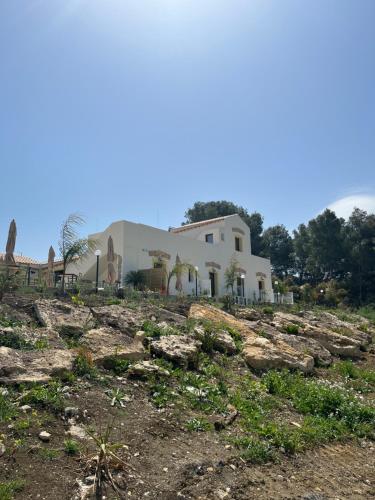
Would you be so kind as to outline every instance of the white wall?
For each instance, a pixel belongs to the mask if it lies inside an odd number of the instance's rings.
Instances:
[[[245,296],[253,298],[254,292],[258,297],[258,282],[256,273],[261,272],[265,274],[265,290],[272,298],[271,269],[269,260],[251,255],[250,250],[250,233],[248,227],[239,216],[235,215],[226,218],[222,221],[179,233],[165,231],[145,225],[122,221],[111,224],[104,232],[89,236],[95,238],[101,251],[99,281],[107,280],[107,245],[108,237],[112,236],[115,253],[122,257],[121,279],[130,271],[153,267],[154,258],[148,252],[159,250],[170,254],[171,258],[168,262],[168,267],[173,268],[177,253],[183,262],[199,267],[199,283],[206,288],[210,273],[213,269],[206,266],[206,262],[214,262],[220,265],[221,269],[217,271],[217,289],[219,296],[227,293],[224,282],[224,273],[229,264],[232,257],[236,258],[240,267],[246,271],[245,286]],[[81,273],[86,279],[95,280],[96,260],[94,254],[73,267],[69,268],[68,272]],[[185,274],[182,279],[184,293],[189,294],[195,293],[195,279],[190,284]],[[235,252],[234,239],[236,235],[241,236],[243,241],[243,252]],[[217,237],[214,244],[206,243],[204,239],[206,233],[213,233]],[[174,278],[169,289],[171,294],[176,294]],[[233,227],[244,230],[244,236],[232,231]],[[224,242],[220,238],[220,232],[224,232]]]

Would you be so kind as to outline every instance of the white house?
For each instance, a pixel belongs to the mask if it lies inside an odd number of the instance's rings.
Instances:
[[[95,240],[97,248],[101,254],[99,258],[99,281],[109,283],[122,283],[128,271],[143,270],[153,283],[152,288],[157,288],[158,279],[174,266],[177,259],[192,266],[192,270],[183,274],[179,287],[174,276],[170,285],[170,294],[183,293],[187,295],[204,294],[211,296],[221,296],[227,294],[224,274],[233,259],[237,262],[238,272],[235,285],[235,294],[253,301],[264,300],[273,301],[273,295],[271,277],[271,265],[269,260],[251,254],[250,231],[248,227],[237,214],[186,225],[166,231],[141,224],[124,221],[115,222],[102,232],[90,235],[89,238]],[[93,254],[69,267],[67,272],[74,273],[92,281],[96,279],[97,257]],[[166,286],[159,281],[161,287]]]

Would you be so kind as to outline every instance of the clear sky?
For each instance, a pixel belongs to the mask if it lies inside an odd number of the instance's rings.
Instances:
[[[56,244],[59,224],[69,213],[79,211],[87,217],[86,233],[99,231],[115,220],[125,219],[164,228],[181,224],[185,210],[196,201],[226,199],[263,213],[266,226],[283,222],[290,230],[333,204],[341,214],[355,203],[375,211],[375,0],[0,0],[0,249],[5,246],[9,222],[14,216],[18,226],[17,252],[46,260],[50,243]]]

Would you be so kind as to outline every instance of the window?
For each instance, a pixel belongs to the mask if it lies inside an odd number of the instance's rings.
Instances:
[[[235,238],[235,250],[239,252],[242,252],[242,238],[241,238],[237,236]]]
[[[188,280],[189,282],[193,282],[194,278],[193,277],[193,273],[191,269],[189,267],[188,274]]]
[[[221,241],[224,241],[225,239],[223,231],[221,234]]]
[[[213,233],[209,233],[211,234],[206,234],[205,237],[205,241],[208,243],[213,243]]]

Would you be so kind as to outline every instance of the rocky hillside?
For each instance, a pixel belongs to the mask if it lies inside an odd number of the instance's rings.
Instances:
[[[241,308],[233,316],[205,303],[191,304],[114,301],[88,308],[84,303],[39,298],[35,300],[8,296],[0,306],[0,459],[0,498],[57,498],[61,499],[110,498],[217,499],[274,498],[363,498],[374,494],[375,381],[373,340],[374,326],[362,316],[346,315],[344,319],[325,311],[301,311],[297,314],[264,308]]]

